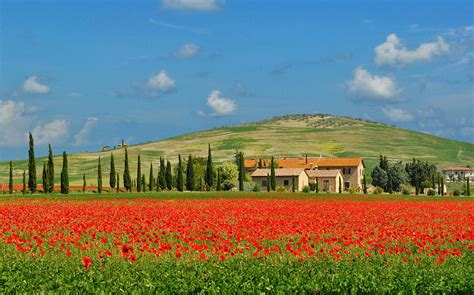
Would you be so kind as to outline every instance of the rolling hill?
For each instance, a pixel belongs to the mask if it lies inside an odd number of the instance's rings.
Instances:
[[[207,143],[211,144],[213,151],[213,158],[216,162],[231,161],[236,150],[242,150],[246,157],[292,156],[297,157],[304,155],[330,157],[361,156],[365,158],[368,171],[376,164],[381,153],[393,160],[409,161],[414,157],[423,159],[435,163],[441,168],[454,165],[459,166],[474,165],[474,144],[438,137],[366,120],[322,114],[312,115],[290,115],[277,117],[267,120],[235,126],[223,127],[191,133],[159,141],[133,145],[128,148],[132,175],[134,178],[137,159],[137,155],[141,154],[143,172],[147,177],[151,161],[156,169],[161,155],[176,164],[178,154],[186,156],[190,154],[203,157],[207,156]],[[101,155],[104,186],[108,184],[108,172],[110,154],[114,153],[116,169],[122,176],[124,149],[115,149],[104,152],[86,152],[69,155],[69,170],[71,184],[78,185],[82,184],[82,173],[86,173],[89,184],[93,185],[96,181],[97,158]],[[15,183],[20,183],[23,170],[27,168],[27,160],[13,162]],[[0,183],[8,183],[8,162],[4,161],[0,163]],[[58,184],[61,167],[61,155],[56,155],[55,160],[56,179]],[[38,183],[41,183],[41,168],[46,158],[37,158]]]

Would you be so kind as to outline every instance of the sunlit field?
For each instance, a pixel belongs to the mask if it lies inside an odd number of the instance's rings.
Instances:
[[[474,202],[466,198],[391,197],[351,195],[338,196],[295,194],[266,194],[212,193],[186,194],[168,193],[152,194],[122,195],[107,194],[102,197],[96,195],[10,198],[0,198],[0,292],[25,291],[100,291],[121,292],[125,291],[194,292],[204,291],[221,292],[397,292],[402,291],[439,292],[469,292],[474,290]]]

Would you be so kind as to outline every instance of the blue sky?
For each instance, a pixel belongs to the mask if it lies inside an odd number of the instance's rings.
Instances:
[[[65,150],[72,152],[97,150],[103,145],[115,145],[123,138],[130,143],[153,141],[187,132],[257,120],[288,113],[328,113],[375,120],[444,137],[474,142],[474,92],[473,88],[474,30],[474,10],[472,1],[306,1],[157,0],[153,1],[0,1],[0,159],[27,158],[26,134],[30,131],[35,135],[38,155],[45,154],[48,142],[53,144],[56,153]]]

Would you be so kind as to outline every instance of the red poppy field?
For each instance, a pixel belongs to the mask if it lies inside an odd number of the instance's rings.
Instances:
[[[115,292],[129,290],[183,292],[219,292],[223,290],[238,292],[292,292],[296,291],[319,292],[394,292],[416,290],[422,291],[469,292],[474,290],[474,202],[467,200],[420,200],[380,198],[316,198],[284,199],[266,198],[263,194],[260,198],[162,199],[146,196],[150,199],[61,199],[57,198],[19,199],[0,199],[0,292],[41,290],[65,291],[81,290],[94,292],[100,290]]]

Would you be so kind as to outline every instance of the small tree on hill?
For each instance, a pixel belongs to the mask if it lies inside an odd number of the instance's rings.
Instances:
[[[64,194],[68,194],[69,192],[69,186],[68,169],[68,165],[67,154],[64,150],[63,155],[63,164],[61,174],[61,193]]]
[[[209,143],[208,146],[208,154],[206,170],[205,175],[205,180],[206,186],[210,191],[213,186],[214,182],[213,165],[212,160],[211,147]]]
[[[177,176],[177,190],[181,192],[184,190],[184,184],[183,173],[183,169],[181,155],[178,155],[178,168],[176,178]]]
[[[194,171],[192,157],[193,156],[189,155],[187,163],[186,172],[186,189],[189,191],[193,191],[194,189],[195,184],[194,183]]]
[[[10,161],[9,164],[9,193],[12,194],[13,194],[14,187],[13,184],[13,174],[12,161]]]
[[[153,191],[155,186],[155,181],[153,171],[153,165],[154,164],[150,163],[149,180],[149,191]]]
[[[36,167],[35,162],[34,145],[34,141],[31,133],[29,133],[29,149],[28,156],[29,154],[28,161],[28,171],[29,175],[28,180],[28,188],[32,194],[36,191]]]
[[[48,184],[48,193],[52,193],[54,190],[54,166],[52,149],[50,143],[48,146],[48,158],[47,167],[49,179]]]
[[[137,170],[137,191],[140,192],[142,191],[142,178],[141,167],[141,163],[140,154],[138,155]]]
[[[116,173],[116,192],[119,193],[120,191],[120,180],[119,173]]]
[[[235,156],[236,163],[238,170],[238,175],[239,191],[244,191],[244,180],[245,176],[244,163],[244,156],[243,152],[237,152]]]
[[[82,191],[84,194],[87,188],[86,177],[84,172],[83,174],[83,180]]]
[[[171,162],[167,161],[166,172],[166,179],[167,189],[172,191],[173,185],[172,168],[170,163]]]
[[[159,181],[159,185],[161,189],[162,190],[163,190],[167,188],[166,179],[166,167],[164,159],[161,156],[160,159],[160,168],[158,177]]]
[[[43,163],[42,177],[43,185],[43,193],[47,194],[49,191],[49,176],[47,172],[48,171],[46,163]]]
[[[276,180],[275,167],[275,163],[274,158],[272,155],[271,162],[271,170],[270,175],[271,179],[271,187],[272,191],[275,191],[276,187]]]
[[[22,184],[23,184],[22,190],[22,194],[25,194],[26,190],[26,173],[24,169],[23,174]]]

